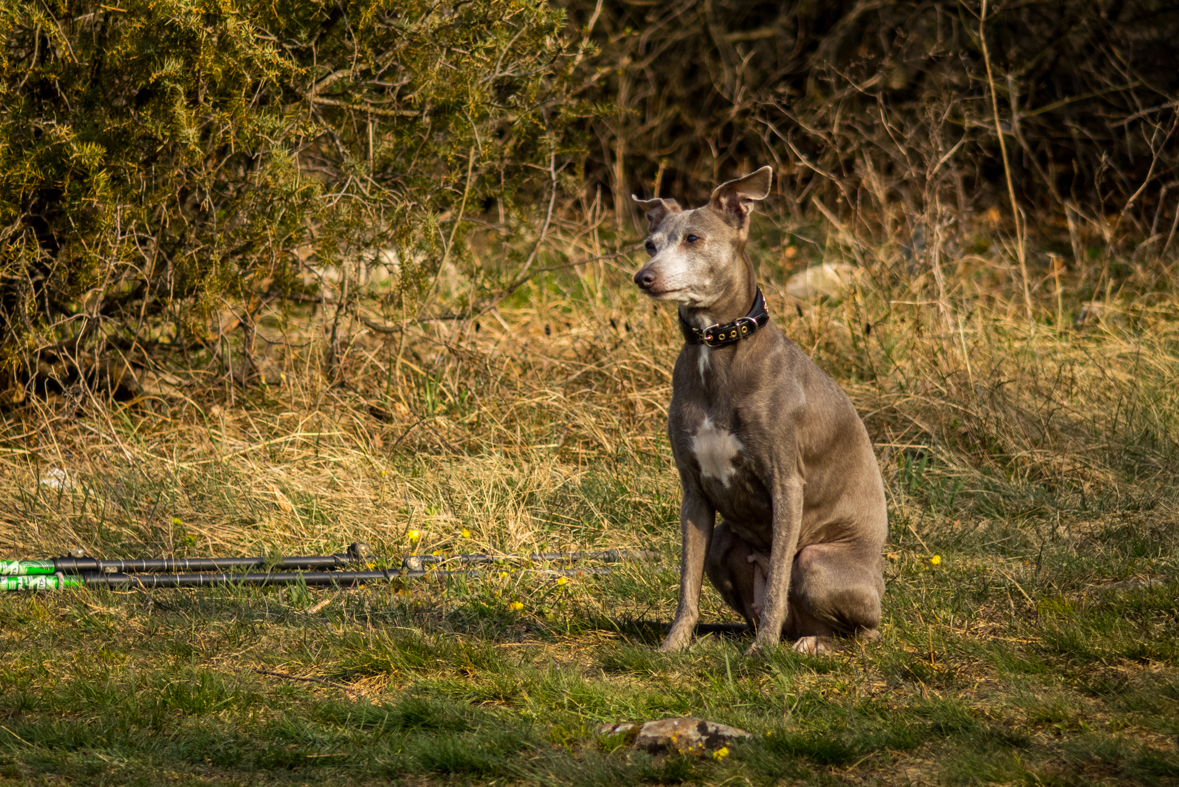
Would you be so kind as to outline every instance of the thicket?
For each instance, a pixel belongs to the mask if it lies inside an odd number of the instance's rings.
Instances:
[[[614,111],[593,121],[596,143],[588,147],[590,178],[614,193],[616,204],[637,185],[700,201],[719,178],[772,162],[783,180],[780,191],[798,221],[827,218],[874,239],[930,231],[995,207],[1014,231],[1051,236],[1058,225],[1075,244],[1077,257],[1093,235],[1105,246],[1155,257],[1177,247],[1174,236],[1179,196],[1179,12],[1170,0],[904,0],[886,3],[722,0],[560,0],[599,50],[586,90]],[[1020,227],[1011,217],[1013,199],[1020,211]]]
[[[0,7],[0,387],[10,402],[33,388],[60,390],[84,381],[116,393],[129,388],[134,368],[151,360],[166,364],[179,354],[218,349],[229,328],[240,332],[239,350],[249,361],[259,314],[274,301],[324,300],[318,280],[326,276],[335,287],[330,303],[337,325],[354,303],[348,284],[374,266],[383,267],[395,284],[386,296],[395,299],[422,292],[460,239],[463,220],[491,196],[512,205],[512,195],[541,171],[546,184],[558,141],[560,75],[574,63],[564,38],[563,15],[538,0],[429,1],[241,0],[15,0]]]
[[[361,326],[400,336],[451,263],[465,260],[466,285],[430,311],[435,318],[475,316],[544,266],[546,232],[558,223],[592,227],[595,255],[627,251],[629,194],[638,190],[699,202],[716,181],[768,162],[778,170],[777,193],[793,228],[851,247],[866,242],[904,249],[910,268],[935,262],[940,251],[977,252],[974,216],[984,215],[1010,239],[1011,265],[1041,266],[1045,257],[1027,258],[1031,243],[1081,268],[1116,258],[1153,266],[1179,252],[1179,16],[1167,0],[756,2],[740,0],[513,0],[439,1],[14,0],[0,7],[0,402],[19,402],[31,392],[96,390],[134,394],[138,369],[211,362],[242,384],[252,379],[259,319],[312,305],[325,313],[329,362]],[[494,250],[485,266],[470,256],[468,240]],[[373,273],[388,279],[380,291],[360,286]],[[616,223],[604,228],[602,206],[613,205]]]

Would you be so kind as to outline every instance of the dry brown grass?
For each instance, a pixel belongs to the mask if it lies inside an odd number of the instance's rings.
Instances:
[[[672,311],[641,300],[627,281],[632,263],[625,258],[567,267],[533,280],[496,307],[471,320],[405,320],[401,331],[382,335],[352,321],[334,366],[324,358],[323,313],[277,314],[263,324],[255,385],[240,389],[219,359],[189,371],[192,385],[158,386],[154,394],[124,405],[102,404],[85,393],[8,411],[0,424],[0,550],[11,556],[45,554],[77,545],[104,551],[183,553],[337,549],[356,538],[386,549],[403,546],[408,530],[421,529],[427,549],[517,550],[639,544],[670,523],[679,493],[663,435],[671,367],[680,342]],[[850,392],[877,445],[895,510],[949,517],[1029,516],[1069,524],[1153,501],[1157,515],[1174,518],[1173,478],[1179,417],[1179,329],[1174,266],[1132,267],[1116,283],[1083,271],[1037,283],[1039,323],[1027,323],[1009,259],[969,255],[942,263],[948,289],[897,250],[828,246],[825,256],[857,259],[865,273],[842,299],[795,303],[781,294],[784,276],[811,258],[787,240],[757,252],[770,306],[779,324]],[[552,263],[611,255],[596,231],[566,227],[553,243]],[[1100,315],[1080,327],[1056,324],[1058,287],[1069,314],[1088,308]],[[69,473],[74,487],[58,492],[38,482],[54,466]],[[473,243],[471,265],[490,264],[497,247]],[[443,296],[456,299],[465,285],[458,275]],[[586,494],[593,484],[617,486],[607,494]],[[470,544],[456,539],[463,526],[473,533]]]

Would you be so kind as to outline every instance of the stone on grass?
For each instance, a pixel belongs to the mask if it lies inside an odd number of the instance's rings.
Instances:
[[[600,732],[604,735],[634,735],[632,748],[656,754],[678,753],[683,754],[695,753],[699,754],[712,753],[739,739],[750,737],[750,733],[740,729],[692,717],[679,717],[647,722],[641,725],[623,723],[603,726]]]
[[[794,274],[787,279],[784,290],[790,297],[800,300],[810,300],[822,296],[830,298],[839,298],[859,280],[863,271],[856,266],[844,263],[822,263]]]
[[[1095,302],[1081,304],[1075,314],[1073,326],[1076,330],[1080,330],[1092,324],[1095,324],[1105,317],[1105,311],[1104,304]]]

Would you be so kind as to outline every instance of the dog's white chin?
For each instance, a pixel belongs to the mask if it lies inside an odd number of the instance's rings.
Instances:
[[[676,289],[657,292],[645,291],[646,295],[653,300],[663,302],[672,302],[692,308],[698,307],[700,299],[698,295],[692,291],[681,289]]]

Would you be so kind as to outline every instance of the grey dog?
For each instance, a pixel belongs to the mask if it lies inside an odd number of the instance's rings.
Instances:
[[[767,167],[716,187],[707,206],[685,211],[672,199],[635,199],[649,219],[648,262],[634,276],[635,283],[653,300],[675,302],[686,342],[675,363],[668,429],[682,485],[680,594],[676,615],[661,649],[674,652],[687,646],[698,617],[703,573],[757,632],[749,654],[764,652],[787,636],[801,652],[829,650],[835,634],[877,638],[883,591],[881,553],[887,534],[886,500],[881,475],[867,431],[846,394],[771,322],[746,247],[754,204],[769,195],[773,169]]]

